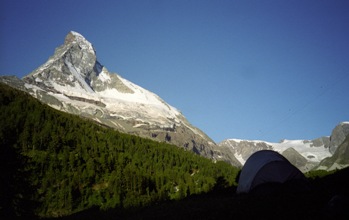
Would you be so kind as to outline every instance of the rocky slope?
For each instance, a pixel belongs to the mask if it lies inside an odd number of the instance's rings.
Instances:
[[[101,124],[124,132],[171,143],[211,159],[227,161],[234,165],[241,165],[234,156],[227,154],[226,149],[218,146],[203,132],[189,123],[180,111],[168,104],[157,95],[121,77],[120,75],[110,72],[98,61],[94,47],[81,34],[71,31],[66,37],[63,45],[57,48],[54,53],[45,63],[28,75],[21,79],[11,76],[0,77],[0,81],[27,92],[43,102],[59,110],[89,118]]]
[[[349,122],[342,122],[334,128],[330,137],[323,137],[312,140],[283,140],[278,143],[273,143],[264,141],[232,139],[225,140],[218,144],[220,146],[229,149],[231,154],[233,154],[239,161],[243,165],[251,154],[257,151],[265,149],[274,150],[285,156],[289,161],[303,172],[313,169],[324,169],[329,170],[349,166],[348,156],[349,148],[348,140],[349,134]]]
[[[348,132],[344,133],[342,133],[343,130],[347,130],[349,128],[349,124],[348,122],[347,126],[342,126],[346,123],[342,123],[336,127],[331,138],[332,147],[335,147],[336,149],[331,157],[326,158],[320,162],[320,163],[317,168],[318,169],[332,170],[337,169],[341,169],[349,166],[349,137]],[[338,137],[339,135],[341,139],[343,137],[346,138],[342,141],[338,141]],[[340,143],[339,146],[336,144]]]

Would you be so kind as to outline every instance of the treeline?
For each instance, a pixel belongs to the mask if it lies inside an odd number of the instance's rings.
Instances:
[[[160,201],[184,198],[189,195],[207,192],[220,185],[219,187],[236,185],[235,178],[239,170],[224,162],[213,163],[212,161],[171,145],[121,133],[101,126],[80,117],[60,112],[41,103],[27,94],[0,83],[0,129],[1,197],[0,210],[7,215],[13,215],[62,216],[96,206],[102,209],[140,207]]]

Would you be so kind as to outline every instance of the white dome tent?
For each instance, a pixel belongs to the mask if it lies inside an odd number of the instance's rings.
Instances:
[[[248,193],[258,188],[262,191],[261,186],[266,186],[269,184],[276,184],[280,185],[285,183],[289,183],[290,188],[294,191],[309,189],[308,181],[307,180],[301,171],[300,171],[294,166],[284,157],[280,154],[274,151],[268,150],[262,150],[256,152],[249,157],[243,167],[239,178],[237,190],[237,194],[244,193]]]

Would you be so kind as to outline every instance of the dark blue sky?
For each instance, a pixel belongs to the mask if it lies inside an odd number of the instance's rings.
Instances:
[[[276,142],[282,139],[311,139],[330,134],[333,128],[340,122],[349,120],[349,1],[295,0],[291,1],[248,1],[212,1],[197,0],[193,1],[170,0],[156,1],[114,1],[62,0],[58,1],[34,0],[1,0],[0,5],[0,74],[23,77],[45,62],[54,52],[55,48],[63,43],[65,35],[71,30],[77,31],[87,38],[95,47],[99,61],[111,71],[157,94],[170,104],[182,111],[191,123],[201,129],[217,142],[229,138],[256,139]]]

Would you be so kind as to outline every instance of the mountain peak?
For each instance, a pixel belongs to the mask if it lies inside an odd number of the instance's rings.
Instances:
[[[70,31],[69,33],[75,36],[84,38],[81,34],[75,31]]]
[[[86,49],[94,52],[95,54],[95,51],[92,45],[84,36],[79,33],[74,31],[71,31],[66,35],[64,44],[78,43],[81,48],[82,49]]]
[[[88,93],[95,93],[91,85],[92,79],[102,71],[102,65],[97,60],[96,54],[92,44],[76,31],[70,31],[65,38],[64,44],[57,48],[56,49],[54,54],[45,63],[28,75],[22,78],[25,82],[31,84],[33,83],[40,87],[50,88],[52,92],[66,94],[68,90],[70,94],[84,91]]]
[[[82,40],[86,40],[84,36],[79,33],[74,31],[70,31],[67,35],[66,37],[66,41],[71,42],[77,39]]]

